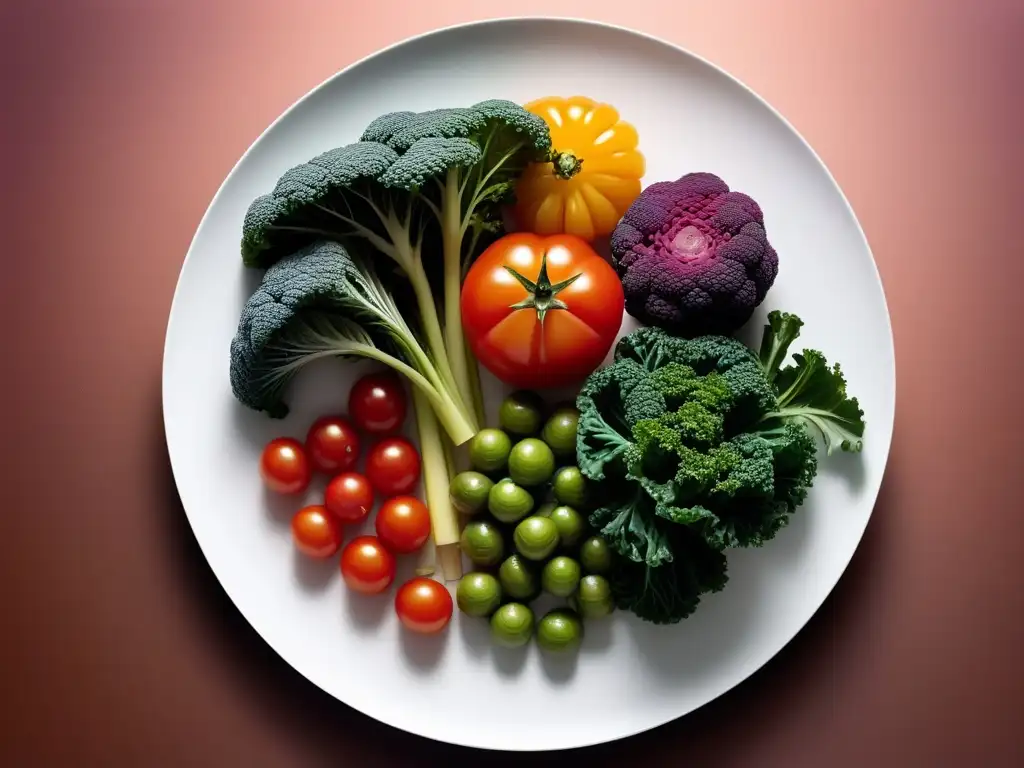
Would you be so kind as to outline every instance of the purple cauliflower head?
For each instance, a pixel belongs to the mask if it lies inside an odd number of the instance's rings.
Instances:
[[[761,207],[748,195],[730,190],[724,181],[709,172],[690,173],[675,181],[654,183],[647,187],[625,213],[611,237],[612,259],[624,287],[626,311],[643,323],[667,329],[677,335],[730,334],[747,322],[774,282],[778,271],[778,256],[766,238]]]

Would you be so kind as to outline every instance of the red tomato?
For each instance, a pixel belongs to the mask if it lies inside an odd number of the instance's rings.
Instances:
[[[448,624],[453,612],[453,600],[447,588],[436,580],[424,577],[414,577],[402,585],[396,594],[395,605],[396,612],[403,625],[411,631],[423,634],[433,634],[438,632]]]
[[[291,524],[294,543],[302,553],[315,558],[325,558],[333,556],[340,548],[343,538],[342,524],[322,505],[309,505],[297,511],[293,517]]]
[[[484,251],[470,269],[462,286],[461,309],[467,342],[480,363],[503,382],[519,388],[539,389],[556,388],[579,382],[600,366],[616,339],[623,318],[624,292],[615,270],[584,240],[572,235],[541,236],[529,233],[512,233],[501,238]]]
[[[299,494],[307,489],[311,479],[311,471],[308,459],[302,444],[295,439],[282,437],[270,441],[265,447],[260,457],[259,468],[260,474],[266,486],[277,493],[288,494]]]
[[[387,589],[394,580],[396,563],[393,555],[373,536],[359,536],[350,541],[344,548],[341,555],[340,568],[344,581],[350,589],[365,594],[377,594]]]
[[[326,473],[346,471],[354,467],[359,457],[360,442],[356,430],[350,422],[341,416],[323,416],[314,422],[307,433],[306,448],[309,460],[315,470]]]
[[[374,489],[386,497],[409,494],[414,490],[419,480],[421,471],[421,461],[415,446],[404,437],[395,436],[382,439],[371,448],[367,456],[366,467],[366,475]]]
[[[405,420],[407,409],[407,400],[405,391],[399,378],[394,373],[372,373],[364,376],[355,383],[350,391],[348,412],[359,428],[371,434],[384,434],[392,432],[399,428]]]
[[[325,507],[336,517],[344,523],[357,523],[366,518],[373,506],[374,498],[373,488],[366,476],[355,472],[346,472],[338,475],[329,482],[325,490]]]
[[[411,496],[398,496],[386,500],[377,511],[375,525],[378,538],[392,551],[401,554],[411,553],[422,547],[429,537],[431,529],[431,522],[428,509],[418,498]]]

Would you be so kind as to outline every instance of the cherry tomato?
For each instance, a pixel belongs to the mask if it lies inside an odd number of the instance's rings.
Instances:
[[[396,612],[403,625],[411,631],[423,634],[433,634],[438,632],[448,624],[453,612],[453,600],[447,588],[436,580],[424,577],[414,577],[402,585],[396,594],[395,605]]]
[[[259,468],[260,474],[266,486],[277,493],[288,494],[299,494],[307,489],[311,479],[311,469],[303,445],[295,439],[283,437],[271,440],[265,447],[260,457]]]
[[[366,467],[366,475],[374,489],[386,497],[410,494],[414,490],[419,480],[421,471],[421,461],[415,446],[404,437],[396,436],[382,439],[371,448],[367,456]]]
[[[375,525],[378,538],[392,551],[401,554],[411,553],[422,547],[429,537],[431,529],[431,522],[428,509],[418,498],[411,496],[398,496],[386,500],[377,511]]]
[[[360,441],[356,429],[348,420],[340,416],[322,416],[311,425],[306,438],[306,449],[309,460],[315,470],[326,473],[346,471],[354,467],[359,457]]]
[[[392,432],[399,428],[405,420],[407,409],[407,398],[401,382],[395,374],[386,372],[368,374],[360,378],[350,390],[348,413],[362,431],[373,434],[384,434]]]
[[[522,389],[556,388],[577,383],[599,367],[616,339],[623,318],[624,294],[620,280],[612,267],[585,241],[574,235],[541,236],[529,233],[512,233],[501,238],[484,251],[470,269],[462,286],[461,307],[466,339],[480,363],[503,382]]]
[[[299,550],[304,554],[316,558],[325,558],[333,556],[340,548],[343,538],[342,524],[322,505],[309,505],[297,511],[290,522],[294,541]]]
[[[374,500],[373,488],[366,476],[355,472],[344,472],[333,478],[328,484],[325,490],[325,506],[336,518],[345,523],[357,523],[366,518],[373,506]]]
[[[363,594],[377,594],[387,589],[394,580],[396,564],[394,556],[387,550],[375,536],[359,536],[350,541],[344,548],[341,555],[340,568],[344,581],[350,589]]]

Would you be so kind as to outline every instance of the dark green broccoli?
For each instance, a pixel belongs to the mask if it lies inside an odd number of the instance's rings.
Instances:
[[[383,362],[404,375],[426,397],[444,428],[457,444],[469,439],[476,432],[450,394],[427,354],[402,316],[391,292],[377,275],[370,260],[351,256],[342,244],[321,239],[275,262],[265,273],[261,285],[245,304],[231,346],[230,380],[235,397],[247,406],[281,418],[288,410],[283,398],[287,383],[307,364],[326,357],[361,357]]]
[[[658,620],[679,620],[678,612],[692,610],[698,596],[687,586],[678,590],[688,598],[666,603],[668,574],[690,574],[681,557],[717,562],[707,551],[759,546],[776,536],[805,499],[818,470],[814,433],[821,435],[828,450],[860,451],[864,425],[862,412],[855,398],[849,398],[838,365],[830,369],[819,351],[806,350],[787,367],[781,366],[802,325],[796,316],[773,312],[769,316],[759,356],[736,339],[720,336],[678,338],[658,328],[640,328],[619,340],[612,364],[594,373],[584,385],[576,403],[581,413],[577,435],[578,464],[596,497],[606,501],[591,514],[591,523],[628,565],[627,591],[620,599],[642,606],[672,605]],[[650,603],[634,590],[641,583],[657,583],[660,596]],[[685,553],[672,546],[680,530],[686,530]]]
[[[546,122],[511,101],[488,100],[467,108],[440,109],[422,113],[396,112],[380,116],[367,127],[358,142],[326,152],[284,173],[271,192],[254,200],[245,217],[241,247],[244,264],[264,268],[316,239],[335,239],[353,248],[357,242],[393,260],[412,288],[419,314],[418,328],[444,385],[471,421],[479,421],[481,407],[478,386],[472,376],[469,353],[463,339],[459,301],[462,277],[479,250],[502,231],[501,205],[511,200],[516,179],[529,162],[545,158],[550,150],[550,135]],[[444,301],[434,300],[435,284],[439,282]],[[469,392],[477,413],[470,412]],[[445,309],[439,317],[438,303]]]

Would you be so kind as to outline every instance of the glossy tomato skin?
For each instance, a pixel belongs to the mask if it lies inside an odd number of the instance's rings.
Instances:
[[[374,493],[371,484],[366,476],[356,472],[344,472],[334,477],[328,484],[325,490],[324,505],[335,517],[344,523],[358,523],[366,518],[373,506],[374,500]]]
[[[542,236],[529,233],[512,233],[501,238],[484,251],[469,270],[462,288],[461,305],[466,340],[480,363],[504,383],[523,389],[550,389],[578,383],[600,366],[615,341],[623,318],[624,300],[623,288],[613,268],[582,238],[569,234]],[[565,307],[548,309],[543,317],[535,308],[512,308],[532,295],[510,272],[509,268],[536,284],[541,274],[542,261],[551,285],[574,279],[554,296]]]
[[[415,496],[397,496],[386,500],[378,510],[375,521],[376,533],[381,542],[391,551],[400,554],[408,554],[421,548],[430,536],[431,522],[429,512],[425,504]]]
[[[348,414],[361,430],[370,434],[389,434],[398,429],[404,422],[408,408],[406,393],[398,376],[389,372],[367,374],[360,378],[350,390]]]
[[[343,540],[343,526],[323,505],[309,505],[297,511],[291,520],[291,528],[295,544],[302,553],[310,557],[320,559],[331,557],[338,551]]]
[[[350,470],[357,464],[360,448],[360,440],[355,426],[344,417],[336,415],[321,416],[311,426],[307,434],[305,446],[308,458],[314,470],[325,473],[335,473]]]
[[[365,473],[373,488],[383,496],[387,497],[410,494],[415,488],[419,480],[421,472],[421,462],[417,449],[409,440],[400,436],[382,438],[370,448],[366,461]]]
[[[350,541],[342,551],[340,566],[342,576],[347,586],[354,591],[364,594],[379,594],[388,588],[394,580],[396,565],[395,558],[381,543],[375,536],[359,536]]]
[[[396,594],[395,607],[398,617],[406,629],[421,634],[434,634],[441,631],[450,621],[453,611],[453,600],[447,588],[435,580],[424,577],[414,577],[402,585]]]
[[[288,495],[302,493],[308,488],[311,478],[311,467],[303,445],[293,438],[282,437],[271,440],[262,451],[259,463],[259,471],[265,485],[274,492]]]

